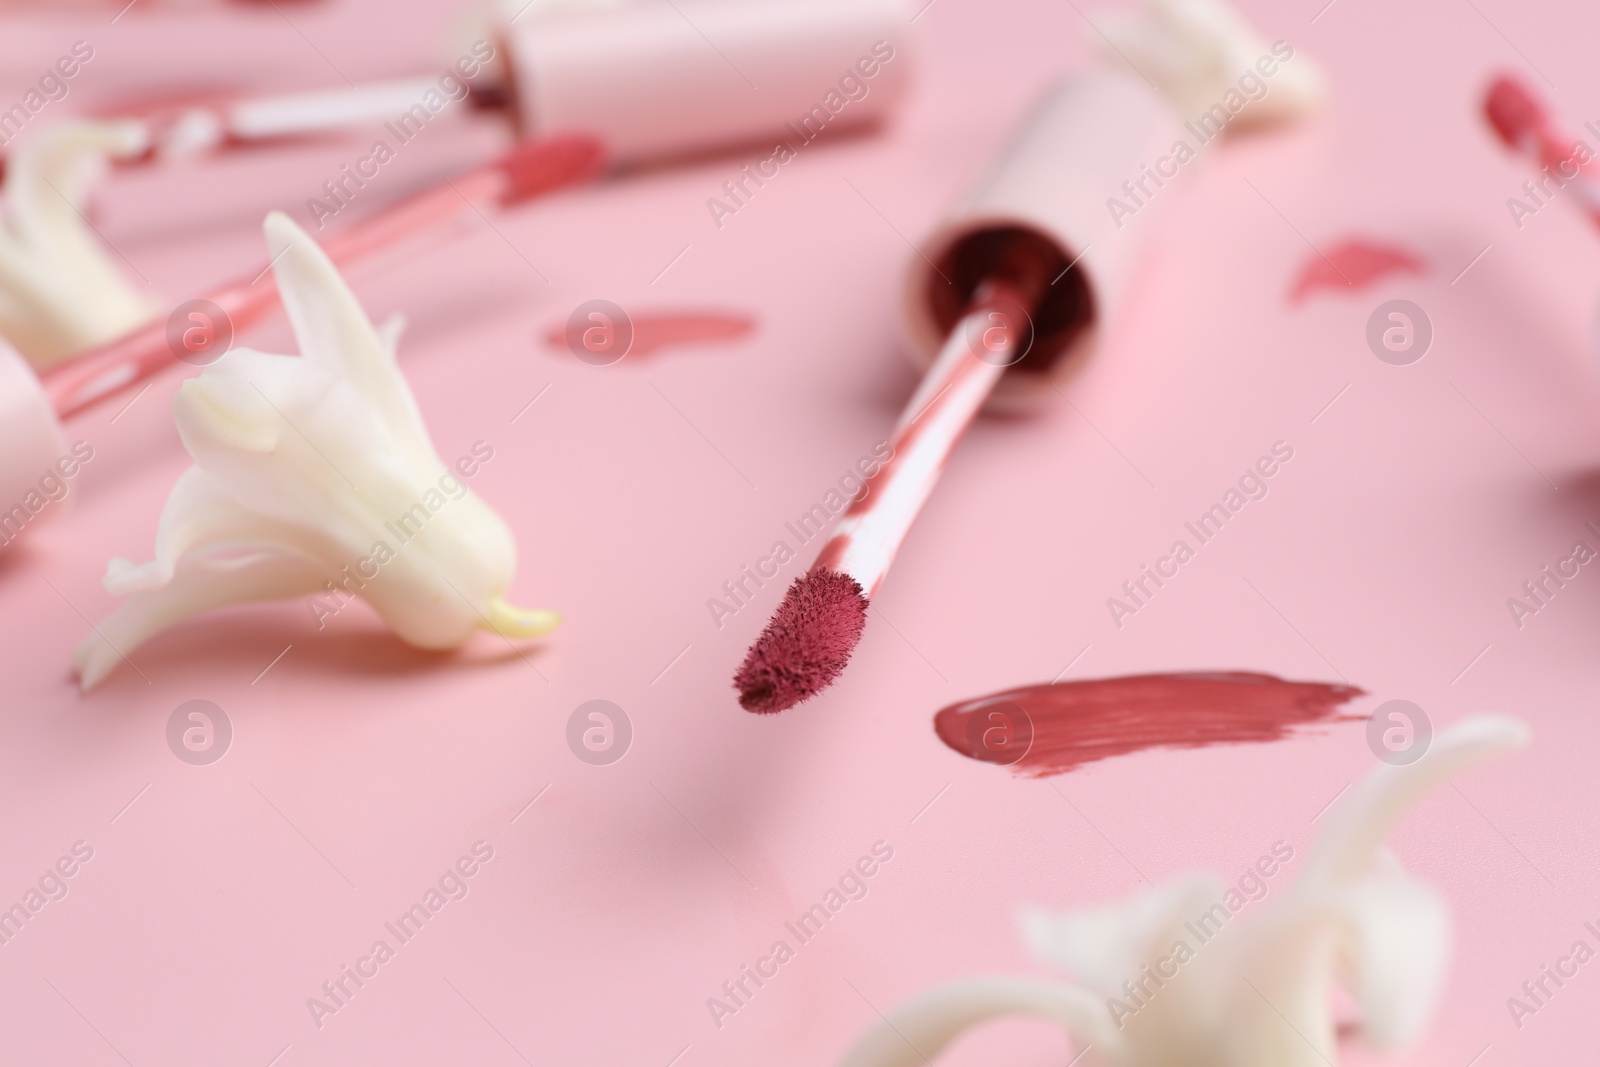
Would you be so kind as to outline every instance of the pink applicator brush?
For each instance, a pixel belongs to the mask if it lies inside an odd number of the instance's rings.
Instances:
[[[1579,140],[1570,133],[1530,88],[1513,76],[1503,74],[1492,83],[1485,95],[1483,106],[1485,117],[1503,143],[1532,160],[1562,188],[1571,186],[1582,208],[1596,226],[1600,228],[1600,167],[1593,162],[1593,152],[1585,149],[1586,161],[1578,158]],[[1544,202],[1535,196],[1536,203]]]
[[[1084,361],[1103,323],[1112,320],[1153,211],[1115,223],[1104,206],[1106,198],[1182,135],[1171,107],[1141,80],[1118,69],[1075,76],[1046,93],[984,178],[910,263],[904,306],[915,354],[931,366],[895,425],[890,461],[866,481],[862,495],[850,504],[810,572],[795,581],[733,678],[742,707],[757,714],[782,711],[816,695],[839,678],[863,633],[869,604],[961,435],[986,402],[1013,408],[1039,402]]]
[[[206,344],[188,347],[171,335],[168,322],[159,321],[52,367],[39,377],[11,347],[0,341],[0,516],[35,495],[40,477],[68,454],[60,421],[122,393],[185,357],[208,363],[219,327],[206,309],[193,324],[206,332]],[[491,210],[507,207],[600,174],[605,161],[601,147],[590,138],[564,137],[526,144],[499,159],[351,225],[323,245],[331,259],[342,268],[371,262],[404,246],[439,238],[455,225]],[[217,289],[205,298],[225,314],[228,335],[263,319],[281,300],[265,267],[251,277]]]

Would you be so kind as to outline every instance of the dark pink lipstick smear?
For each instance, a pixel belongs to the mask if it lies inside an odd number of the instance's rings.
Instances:
[[[1198,672],[1136,675],[1022,687],[948,706],[934,716],[935,731],[946,745],[968,758],[1009,766],[1018,775],[1037,778],[1064,774],[1088,763],[1153,748],[1196,748],[1222,744],[1261,743],[1282,740],[1298,728],[1343,721],[1363,721],[1365,716],[1340,712],[1344,705],[1365,692],[1357,687],[1329,683],[1289,681],[1267,674],[1244,672]]]
[[[1298,304],[1320,289],[1352,294],[1362,291],[1388,276],[1397,273],[1426,274],[1427,264],[1420,255],[1400,246],[1358,238],[1348,238],[1326,249],[1324,254],[1314,252],[1305,259],[1288,297],[1289,304]]]

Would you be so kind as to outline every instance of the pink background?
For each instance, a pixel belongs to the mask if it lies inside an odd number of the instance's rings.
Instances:
[[[1475,104],[1492,70],[1517,70],[1577,120],[1600,116],[1599,13],[1580,4],[1334,1],[1244,5],[1267,33],[1322,61],[1336,86],[1332,108],[1302,132],[1227,146],[1166,191],[1168,219],[1121,321],[1063,402],[1031,419],[983,421],[964,442],[883,589],[849,675],[820,701],[772,719],[739,711],[728,678],[781,592],[774,583],[719,631],[704,604],[881,436],[914,383],[895,318],[907,242],[927,232],[1042,85],[1088,56],[1085,24],[1070,5],[938,0],[916,23],[925,46],[918,97],[891,132],[811,147],[718,232],[704,203],[750,154],[615,180],[516,212],[357,286],[372,316],[410,315],[401,361],[446,459],[485,439],[497,453],[472,485],[511,522],[522,552],[514,599],[567,613],[556,636],[518,656],[487,636],[454,657],[413,652],[354,607],[317,632],[303,603],[239,607],[168,632],[87,698],[69,680],[68,651],[113,604],[98,583],[108,557],[148,558],[165,493],[187,462],[168,414],[178,375],[164,377],[113,424],[114,405],[71,428],[97,449],[61,519],[0,560],[5,695],[0,716],[0,903],[10,903],[80,838],[95,856],[0,954],[6,1062],[68,1065],[434,1063],[829,1064],[886,1008],[928,984],[979,971],[1031,971],[1012,926],[1015,904],[1090,905],[1198,867],[1231,879],[1281,837],[1304,856],[1320,808],[1375,763],[1358,725],[1267,747],[1141,754],[1040,783],[959,758],[934,738],[931,713],[950,701],[1033,681],[1163,670],[1250,669],[1353,684],[1423,705],[1437,726],[1488,709],[1530,722],[1535,746],[1425,798],[1392,838],[1402,861],[1448,896],[1458,922],[1457,955],[1436,1023],[1412,1064],[1552,1063],[1590,1050],[1600,977],[1591,964],[1518,1032],[1504,1002],[1597,920],[1594,695],[1600,680],[1600,576],[1590,567],[1519,631],[1504,602],[1600,521],[1600,377],[1591,340],[1600,245],[1569,203],[1514,226],[1504,202],[1529,175],[1486,134]],[[78,37],[97,49],[59,115],[155,82],[314,87],[433,68],[452,3],[350,0],[261,11],[172,12],[147,1],[126,16],[7,15],[2,100],[9,102]],[[170,304],[260,265],[262,213],[302,205],[367,139],[120,176],[97,202],[100,229]],[[760,317],[752,338],[593,368],[539,340],[579,303],[599,296],[636,312],[719,307]],[[1104,602],[1280,438],[1295,459],[1145,610],[1117,630]],[[495,859],[337,1015],[314,1027],[305,1003],[480,838]],[[895,858],[720,1031],[704,1004],[880,838]],[[1306,256],[1356,234],[1415,247],[1430,272],[1289,307],[1283,297]],[[367,212],[493,151],[497,131],[430,128],[349,211]],[[1437,331],[1427,358],[1409,368],[1380,364],[1362,338],[1371,309],[1394,296],[1419,302]],[[948,1063],[1063,1063],[1065,1040],[1047,1024],[1008,1021],[971,1033]],[[634,722],[633,750],[608,768],[581,764],[564,743],[568,714],[594,697],[618,702]],[[189,767],[166,749],[167,717],[191,698],[222,705],[236,734],[220,763]],[[271,351],[292,345],[280,318],[245,339]]]

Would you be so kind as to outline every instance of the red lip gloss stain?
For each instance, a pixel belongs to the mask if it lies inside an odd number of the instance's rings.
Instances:
[[[1291,304],[1299,304],[1318,289],[1328,289],[1337,292],[1352,293],[1365,289],[1388,275],[1398,273],[1425,274],[1428,266],[1421,256],[1403,247],[1357,238],[1349,238],[1326,251],[1326,256],[1314,253],[1305,260],[1287,300]]]
[[[1219,744],[1271,742],[1285,738],[1297,727],[1340,721],[1360,721],[1363,716],[1339,713],[1345,703],[1365,693],[1355,686],[1285,680],[1272,675],[1247,672],[1196,672],[1126,676],[1022,687],[948,706],[935,714],[934,729],[945,745],[970,758],[1009,766],[1019,775],[1038,778],[1066,773],[1086,763],[1156,747],[1195,748]]]

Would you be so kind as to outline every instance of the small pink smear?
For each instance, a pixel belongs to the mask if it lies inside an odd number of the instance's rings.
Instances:
[[[1195,748],[1219,744],[1260,743],[1283,739],[1296,727],[1364,718],[1337,714],[1346,702],[1364,693],[1356,687],[1328,683],[1287,681],[1271,675],[1245,672],[1199,672],[1128,676],[1023,687],[959,703],[940,710],[934,718],[935,731],[945,744],[968,758],[1010,766],[1015,774],[1037,778],[1062,774],[1090,762],[1158,747]]]
[[[1425,274],[1428,266],[1420,256],[1402,247],[1371,242],[1358,238],[1351,238],[1326,250],[1325,254],[1313,253],[1306,258],[1288,298],[1291,304],[1299,303],[1317,289],[1324,288],[1345,293],[1356,293],[1390,274],[1401,273]]]
[[[748,335],[755,328],[755,319],[746,315],[712,312],[680,312],[628,316],[634,334],[625,354],[630,357],[648,356],[658,350],[674,346],[733,341]],[[549,329],[544,338],[548,346],[557,350],[569,348],[569,325]]]

